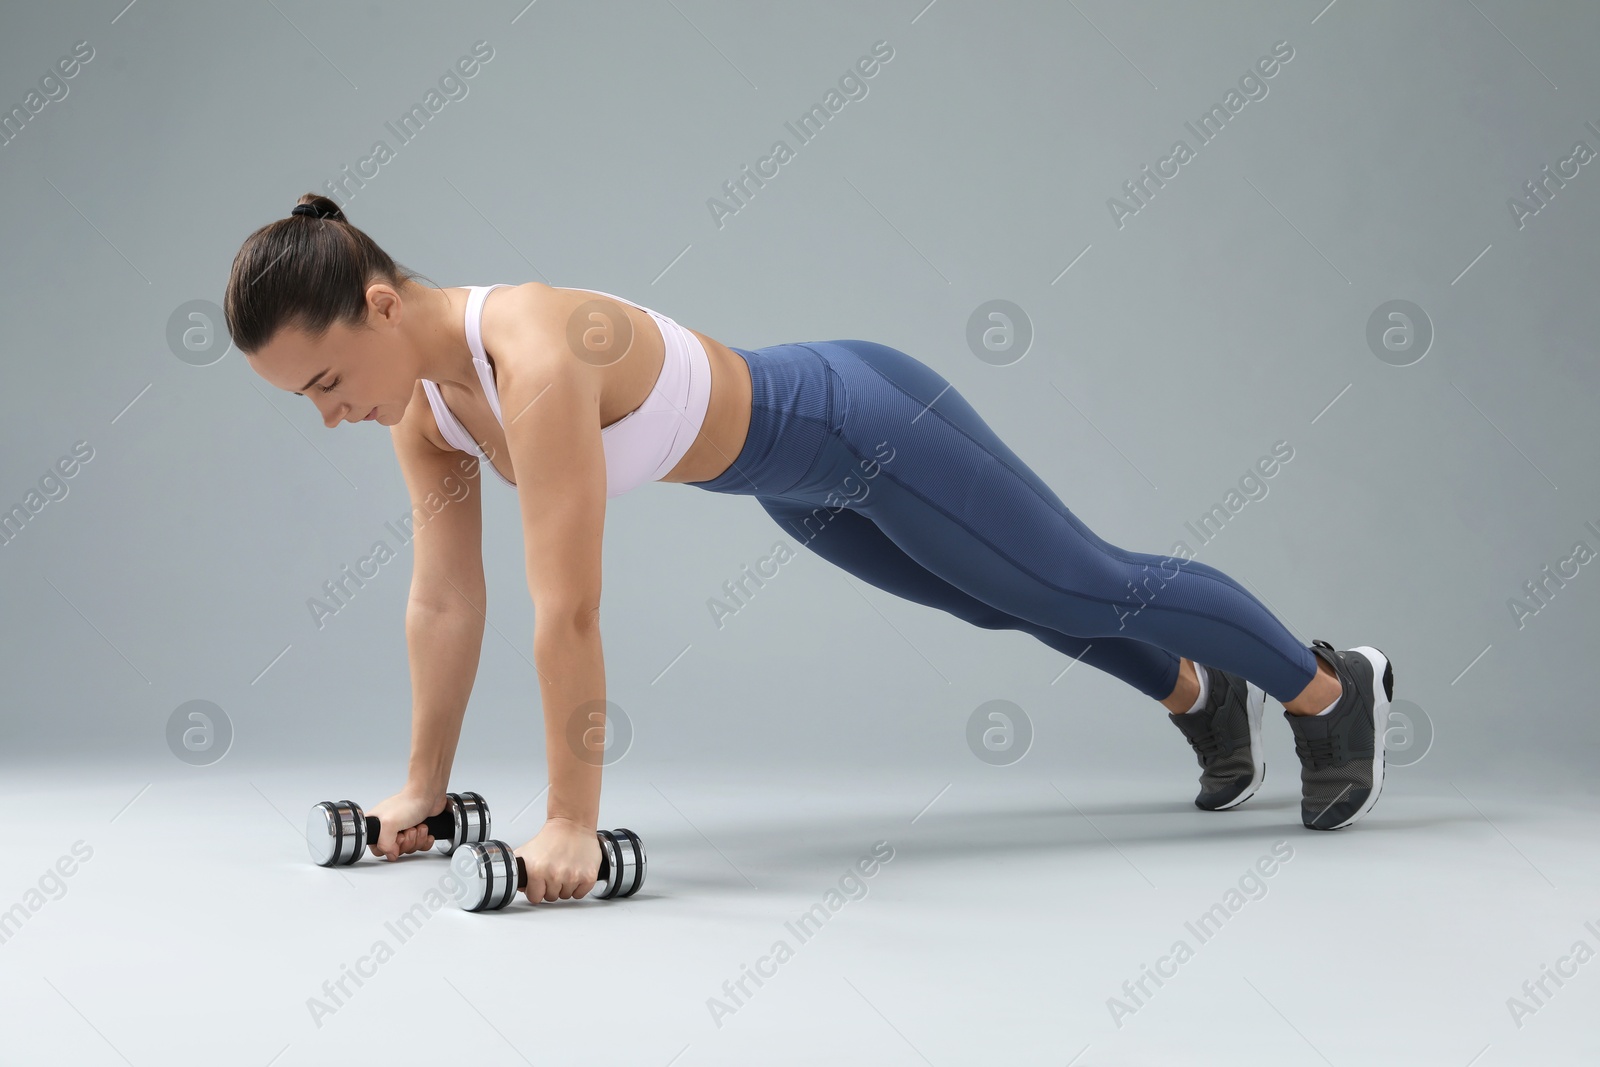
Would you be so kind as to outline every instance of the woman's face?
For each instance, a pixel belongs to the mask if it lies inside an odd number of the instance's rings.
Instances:
[[[269,343],[248,356],[250,366],[273,386],[311,398],[329,429],[343,422],[361,422],[369,418],[388,427],[399,422],[414,393],[417,376],[409,371],[410,364],[399,328],[402,308],[398,296],[384,286],[373,287],[387,293],[369,290],[368,321],[360,327],[335,324],[321,337],[314,339],[298,328],[281,328]]]

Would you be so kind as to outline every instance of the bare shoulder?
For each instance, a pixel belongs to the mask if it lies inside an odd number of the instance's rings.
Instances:
[[[483,307],[481,326],[485,348],[494,354],[495,341],[517,343],[535,339],[544,341],[561,335],[577,294],[538,282],[527,282],[493,290]]]
[[[593,294],[553,287],[539,282],[529,282],[494,290],[484,304],[480,325],[484,347],[494,365],[497,387],[503,395],[521,385],[537,383],[536,389],[558,378],[583,383],[585,392],[598,395],[606,367],[614,360],[592,356],[593,340],[586,332],[582,338],[570,335],[575,325],[574,314]],[[586,358],[569,358],[577,345],[583,348]]]

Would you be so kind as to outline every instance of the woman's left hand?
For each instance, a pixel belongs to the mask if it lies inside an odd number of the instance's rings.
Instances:
[[[597,881],[601,852],[595,827],[586,827],[567,819],[551,818],[533,839],[516,849],[514,853],[524,860],[527,876],[525,895],[534,903],[580,898],[587,895]]]

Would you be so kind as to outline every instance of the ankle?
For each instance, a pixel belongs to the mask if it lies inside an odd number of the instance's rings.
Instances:
[[[1336,674],[1321,657],[1316,657],[1318,672],[1299,695],[1283,705],[1286,711],[1295,715],[1317,715],[1339,700],[1342,695],[1342,686]]]
[[[1196,666],[1190,659],[1180,659],[1178,677],[1172,694],[1159,702],[1171,714],[1183,714],[1192,707],[1200,693],[1200,684]]]

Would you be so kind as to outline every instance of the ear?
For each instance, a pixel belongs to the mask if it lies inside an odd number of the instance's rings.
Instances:
[[[386,282],[378,281],[369,285],[365,291],[369,322],[384,322],[388,324],[398,323],[401,319],[403,304],[397,291]]]

